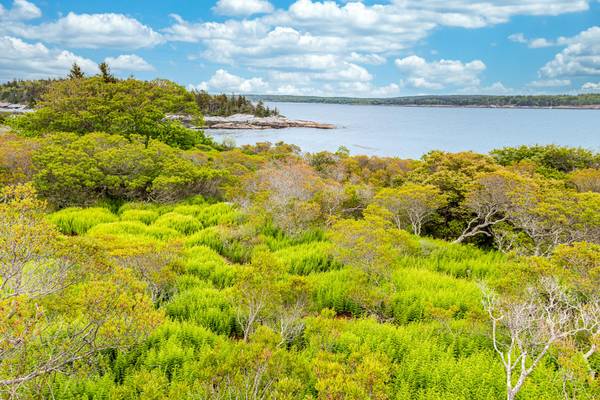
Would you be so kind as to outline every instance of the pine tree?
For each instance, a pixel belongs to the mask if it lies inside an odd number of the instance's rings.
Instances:
[[[116,78],[114,76],[110,71],[110,67],[109,66],[106,62],[103,62],[98,65],[98,67],[100,71],[100,75],[104,81],[104,82],[109,83],[111,83],[116,82]]]
[[[84,73],[80,67],[77,63],[73,63],[73,64],[69,73],[68,76],[69,79],[79,79],[84,77]]]

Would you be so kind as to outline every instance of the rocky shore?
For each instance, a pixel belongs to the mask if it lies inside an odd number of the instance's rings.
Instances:
[[[212,116],[204,116],[204,129],[229,129],[234,130],[238,129],[253,130],[295,128],[336,129],[335,125],[303,120],[292,120],[282,116],[261,117],[257,117],[247,114],[236,114],[228,117]],[[168,118],[178,120],[188,127],[193,127],[190,117],[182,115],[169,115]]]

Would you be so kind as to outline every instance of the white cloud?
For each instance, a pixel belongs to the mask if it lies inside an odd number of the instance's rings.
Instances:
[[[9,80],[15,78],[29,78],[31,79],[49,77],[59,77],[67,75],[73,63],[79,64],[86,73],[97,73],[97,68],[96,63],[91,60],[78,56],[69,51],[63,50],[50,49],[41,43],[30,44],[20,39],[8,36],[0,37],[0,80]]]
[[[536,80],[531,82],[526,86],[537,88],[544,88],[563,87],[571,85],[571,81],[568,79],[551,79],[547,80]]]
[[[396,59],[395,64],[403,75],[403,83],[408,86],[419,89],[439,90],[451,87],[477,87],[480,83],[479,75],[485,70],[486,66],[482,61],[476,60],[466,63],[456,60],[443,60],[428,62],[420,57],[414,55],[400,59]]]
[[[118,71],[130,72],[139,71],[152,71],[156,69],[145,60],[139,56],[132,54],[126,55],[120,55],[117,57],[107,57],[104,61],[109,65],[111,69]]]
[[[541,48],[557,46],[564,44],[566,38],[562,37],[555,41],[550,40],[545,38],[538,38],[530,39],[526,38],[523,33],[517,33],[509,36],[508,35],[508,39],[514,42],[525,44],[531,48]]]
[[[7,21],[21,21],[34,19],[42,16],[42,12],[36,5],[25,0],[14,0],[11,8],[7,10],[0,3],[0,20]]]
[[[162,31],[166,40],[200,43],[200,49],[192,56],[213,62],[252,70],[255,75],[266,76],[274,71],[284,73],[303,73],[321,92],[329,88],[341,89],[339,83],[354,80],[365,83],[374,80],[370,66],[386,64],[387,60],[405,53],[441,26],[472,28],[485,27],[507,22],[516,15],[556,15],[589,9],[589,0],[430,0],[410,1],[406,0],[344,1],[320,0],[296,0],[286,8],[271,10],[265,15],[241,19],[228,19],[222,22],[191,22],[173,14],[174,23]],[[425,64],[426,72],[410,71],[400,84],[421,89],[466,88],[480,87],[479,76],[486,66],[478,59],[470,63],[443,61]],[[256,1],[221,1],[217,2],[215,10],[228,15],[249,16]],[[530,40],[521,34],[520,39],[533,47],[544,47],[555,43],[542,38]],[[303,90],[304,86],[290,83],[297,90]],[[240,11],[243,4],[249,9]]]
[[[348,58],[348,61],[353,62],[360,64],[380,65],[386,63],[386,58],[380,55],[376,54],[363,54],[352,52]]]
[[[596,92],[600,92],[600,82],[586,82],[588,83],[584,83],[581,88],[583,91]]]
[[[235,93],[251,93],[253,94],[266,92],[270,86],[261,78],[254,78],[246,79],[230,73],[223,69],[218,69],[208,82],[203,82],[192,88],[214,92]]]
[[[262,13],[271,13],[274,9],[271,3],[265,0],[218,0],[213,10],[218,14],[229,16],[247,16]]]
[[[143,24],[137,20],[121,14],[108,13],[104,14],[76,14],[71,12],[56,21],[33,26],[17,25],[7,28],[14,34],[29,39],[35,39],[77,48],[104,48],[108,47],[115,48],[134,49],[153,46],[163,42],[162,36],[151,28]]]
[[[554,59],[549,62],[540,69],[539,74],[542,78],[550,78],[588,76],[595,76],[600,75],[600,27],[596,26],[588,29],[571,38],[562,38],[561,42],[567,44],[567,47],[555,55]]]

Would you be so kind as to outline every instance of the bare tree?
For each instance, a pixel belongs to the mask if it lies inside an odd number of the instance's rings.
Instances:
[[[513,301],[499,298],[492,292],[484,287],[484,304],[492,324],[492,336],[494,349],[499,354],[506,374],[507,400],[514,400],[524,383],[553,345],[582,333],[597,335],[600,324],[600,304],[597,297],[585,302],[564,290],[554,278],[542,278],[538,286],[527,288],[524,299]]]
[[[494,172],[485,174],[479,177],[467,195],[465,202],[465,206],[473,213],[473,216],[462,233],[454,242],[459,243],[471,237],[481,234],[491,236],[490,228],[497,224],[507,220],[509,211],[513,202],[512,195],[522,184],[522,179],[515,175],[504,171],[499,172]]]
[[[303,332],[305,325],[302,319],[304,314],[305,304],[305,299],[298,299],[293,305],[284,305],[278,316],[277,322],[277,326],[281,339],[281,340],[278,346],[288,345],[290,343]]]
[[[379,191],[375,197],[375,203],[388,211],[392,221],[398,229],[404,229],[409,227],[415,235],[421,235],[422,225],[429,221],[438,209],[446,205],[447,201],[445,196],[441,194],[438,188],[432,185],[420,185],[411,183],[407,183],[400,187],[396,188],[385,188]]]

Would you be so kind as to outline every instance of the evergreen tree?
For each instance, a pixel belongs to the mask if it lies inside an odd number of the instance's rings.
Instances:
[[[98,65],[98,67],[100,71],[100,75],[104,81],[104,82],[109,83],[111,83],[116,82],[116,78],[114,76],[110,71],[110,67],[109,66],[106,62],[103,62]]]
[[[69,73],[68,76],[69,79],[77,79],[82,78],[84,77],[84,73],[78,64],[75,62],[73,64]]]

